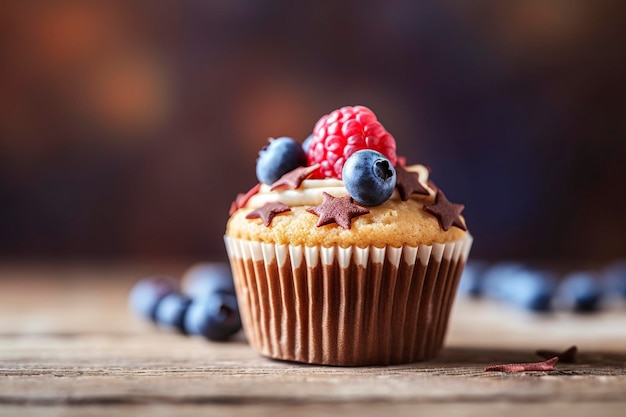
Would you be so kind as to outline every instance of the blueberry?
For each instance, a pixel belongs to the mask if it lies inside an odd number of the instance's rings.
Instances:
[[[558,305],[563,308],[577,312],[590,312],[598,310],[602,297],[602,292],[599,279],[592,273],[588,272],[578,271],[566,275],[558,285],[557,289],[556,298]]]
[[[193,298],[200,298],[216,292],[222,293],[235,294],[235,290],[231,270],[229,264],[225,263],[201,263],[190,268],[183,276],[182,281],[183,292]]]
[[[201,335],[212,341],[222,341],[227,339],[241,329],[241,324],[236,297],[234,295],[221,293],[214,293],[202,298],[193,299],[187,311],[184,321],[184,327],[187,333],[197,335]]]
[[[515,263],[504,263],[497,264],[487,269],[484,276],[483,289],[485,296],[493,298],[515,306],[538,312],[544,312],[552,309],[552,301],[554,296],[556,279],[553,275],[547,272],[530,269],[521,264]]]
[[[178,291],[179,287],[178,283],[175,279],[165,276],[157,276],[153,277],[145,278],[135,284],[132,289],[129,296],[129,307],[138,315],[147,319],[155,320],[156,308],[160,301],[167,295]]]
[[[473,296],[475,297],[480,296],[483,290],[483,284],[484,272],[487,267],[487,263],[482,261],[469,261],[465,266],[459,282],[458,291],[459,294]]]
[[[313,139],[313,133],[306,138],[302,144],[302,148],[305,153],[308,153],[311,143]]]
[[[306,165],[307,161],[306,155],[300,144],[291,138],[285,137],[281,137],[276,139],[270,139],[269,144],[260,151],[256,166],[256,174],[259,181],[265,184],[270,185],[277,181],[280,177],[296,168]]]
[[[176,293],[170,293],[161,299],[161,301],[156,305],[155,318],[156,322],[162,327],[175,329],[184,332],[184,318],[190,303],[191,303],[191,299],[184,294]]]
[[[382,204],[390,198],[395,188],[396,182],[396,173],[394,168],[390,161],[382,154],[373,150],[367,149],[358,151],[351,155],[346,161],[342,170],[342,178],[345,186],[351,197],[359,203],[366,206],[373,206]]]
[[[608,266],[604,272],[603,277],[605,291],[609,297],[614,298],[618,297],[626,298],[626,260],[622,260],[613,263]]]

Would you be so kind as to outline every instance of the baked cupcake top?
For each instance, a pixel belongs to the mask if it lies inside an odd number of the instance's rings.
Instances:
[[[429,180],[430,170],[422,165],[405,166],[404,159],[396,157],[395,141],[370,110],[362,106],[340,108],[321,118],[315,126],[313,134],[301,145],[291,138],[270,139],[268,145],[260,151],[257,163],[257,176],[260,182],[246,194],[240,194],[232,205],[226,233],[231,237],[277,244],[335,246],[414,246],[448,242],[462,238],[466,232],[465,220],[461,215],[464,206],[450,202],[442,192]]]

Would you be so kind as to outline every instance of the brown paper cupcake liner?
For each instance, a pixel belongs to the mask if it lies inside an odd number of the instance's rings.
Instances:
[[[472,244],[472,237],[467,233],[463,239],[445,244],[395,247],[312,247],[272,244],[225,237],[226,246],[231,263],[244,330],[251,346],[266,357],[315,364],[350,366],[399,364],[424,360],[435,356],[442,346],[458,282]]]

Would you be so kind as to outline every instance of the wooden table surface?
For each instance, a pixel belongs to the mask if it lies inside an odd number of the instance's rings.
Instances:
[[[126,306],[128,291],[138,278],[154,272],[181,274],[184,268],[168,266],[57,266],[29,264],[0,266],[0,415],[168,415],[303,416],[336,414],[366,416],[438,415],[489,416],[626,416],[626,306],[586,316],[563,313],[540,316],[528,314],[496,304],[459,299],[453,312],[445,349],[436,360],[401,366],[349,368],[311,366],[280,362],[263,358],[249,348],[242,333],[229,343],[217,343],[164,331],[133,317]],[[578,364],[558,364],[554,372],[514,373],[484,372],[485,365],[538,360],[536,349],[562,350],[574,344],[580,349]]]

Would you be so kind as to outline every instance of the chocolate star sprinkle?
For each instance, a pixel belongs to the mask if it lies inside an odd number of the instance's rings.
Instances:
[[[278,180],[272,184],[270,190],[273,191],[278,189],[287,188],[295,189],[299,188],[303,180],[304,180],[314,173],[320,166],[320,164],[315,164],[308,167],[299,167],[285,174]]]
[[[258,192],[261,186],[261,182],[252,187],[246,194],[240,193],[238,194],[234,202],[232,202],[229,212],[230,217],[239,209],[245,206],[250,198]]]
[[[535,353],[540,356],[546,359],[554,357],[558,357],[561,362],[566,363],[573,363],[577,362],[577,357],[578,349],[575,345],[562,352],[556,352],[548,350],[539,350]]]
[[[420,183],[419,176],[416,172],[412,172],[405,169],[402,165],[398,164],[395,168],[396,172],[396,185],[402,201],[407,201],[412,194],[429,195],[429,191]]]
[[[277,201],[278,202],[269,202],[260,207],[246,215],[246,219],[251,219],[260,218],[263,222],[266,227],[269,227],[275,215],[283,212],[292,211],[289,207]]]
[[[317,224],[317,228],[332,223],[336,223],[345,229],[351,229],[351,220],[356,217],[369,213],[369,210],[365,208],[355,204],[350,196],[340,197],[335,197],[323,191],[323,201],[321,205],[307,209],[307,211],[318,216],[320,218]]]
[[[455,226],[463,230],[467,230],[466,226],[460,215],[464,209],[464,205],[450,202],[445,196],[441,190],[437,190],[434,205],[427,205],[423,206],[423,209],[430,214],[434,215],[438,219],[439,223],[443,230],[448,231],[451,226]]]

